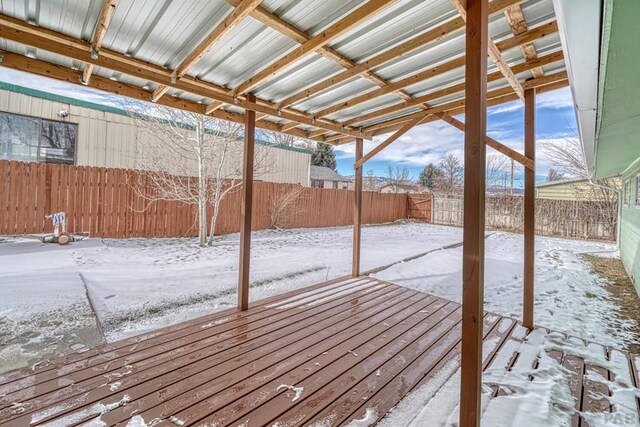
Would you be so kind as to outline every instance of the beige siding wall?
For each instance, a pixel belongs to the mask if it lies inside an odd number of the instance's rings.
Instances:
[[[594,192],[594,188],[585,181],[576,182],[545,186],[536,188],[537,198],[561,200],[593,200],[594,198],[600,198],[600,192],[598,191]]]
[[[114,113],[77,106],[0,89],[0,111],[54,120],[60,120],[57,114],[60,110],[67,110],[71,114],[63,121],[78,124],[78,138],[76,150],[76,165],[132,169],[136,168],[140,147],[136,140],[137,129],[133,120],[126,116]],[[272,162],[268,172],[257,178],[263,181],[300,184],[309,187],[310,153],[257,145],[272,152],[269,156]]]

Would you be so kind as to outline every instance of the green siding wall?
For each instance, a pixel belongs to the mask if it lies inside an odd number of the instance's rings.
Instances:
[[[635,180],[637,175],[640,174],[640,164],[636,163],[636,167],[625,172],[622,177],[622,185],[628,180],[630,181],[630,202],[628,206],[625,206],[626,201],[623,200],[621,215],[620,232],[620,246],[621,258],[627,271],[634,283],[637,291],[640,295],[640,208],[635,207],[636,195],[636,189]]]

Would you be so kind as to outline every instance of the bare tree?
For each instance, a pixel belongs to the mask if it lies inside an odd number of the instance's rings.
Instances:
[[[363,180],[363,190],[366,191],[377,191],[378,189],[378,185],[377,183],[378,181],[373,170],[369,169],[364,173]]]
[[[565,173],[561,172],[554,168],[550,168],[548,171],[547,176],[547,181],[558,181],[564,179]]]
[[[436,191],[441,193],[450,194],[459,193],[463,187],[464,170],[461,162],[455,155],[450,154],[440,161],[438,169],[443,173],[437,178],[435,187]]]
[[[492,153],[486,156],[486,185],[488,189],[497,188],[502,184],[503,185],[508,174],[507,172],[508,158],[500,153]],[[504,185],[504,190],[506,193],[506,185]]]
[[[394,192],[399,191],[399,185],[406,184],[410,183],[410,173],[408,168],[399,166],[395,167],[388,165],[387,171],[386,182],[391,185]]]
[[[272,199],[270,210],[270,227],[272,228],[279,229],[285,226],[287,221],[293,216],[303,212],[300,206],[297,202],[302,198],[305,188],[299,185],[297,185],[282,191]]]
[[[141,102],[132,101],[125,106],[136,125],[136,134],[138,154],[136,160],[137,166],[148,179],[153,191],[149,193],[143,193],[144,189],[133,187],[147,202],[147,206],[158,200],[173,200],[197,206],[198,240],[201,246],[211,244],[215,235],[215,229],[221,203],[227,194],[239,188],[242,182],[243,150],[242,136],[244,128],[238,124],[182,110]],[[256,146],[254,164],[254,175],[258,177],[270,171],[273,166],[271,149],[265,146]],[[207,207],[212,210],[208,218]]]
[[[553,166],[554,176],[560,174],[564,177],[573,177],[579,180],[587,180],[589,176],[588,168],[578,136],[543,142],[543,150],[544,154]],[[617,223],[617,213],[618,193],[620,189],[620,182],[614,178],[607,178],[597,181],[598,186],[590,185],[584,185],[584,182],[575,182],[572,186],[576,199],[591,202],[600,210],[600,216],[606,220],[611,230],[615,230]],[[549,176],[553,177],[550,170]]]

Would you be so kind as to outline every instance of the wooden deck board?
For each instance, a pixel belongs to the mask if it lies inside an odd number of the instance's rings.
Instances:
[[[246,426],[279,425],[343,425],[355,419],[363,419],[371,410],[379,420],[408,394],[433,380],[444,367],[459,362],[461,331],[461,309],[459,304],[368,277],[337,279],[255,302],[248,311],[226,310],[165,328],[0,376],[0,425],[79,425],[99,418],[103,425],[125,425],[134,417],[141,417],[148,425],[241,425]],[[578,411],[616,412],[607,400],[594,398],[610,393],[606,388],[585,378],[584,373],[595,372],[609,379],[638,384],[638,368],[633,357],[628,353],[592,345],[591,349],[597,349],[622,367],[627,359],[628,370],[618,380],[604,368],[591,366],[578,356],[551,350],[546,353],[570,372],[569,387]],[[485,312],[484,321],[483,369],[534,369],[549,360],[521,350],[530,338],[529,331],[513,320]],[[572,422],[575,427],[587,426],[577,412]],[[493,385],[493,397],[503,396],[507,392]],[[630,397],[625,410],[634,407],[634,400]]]

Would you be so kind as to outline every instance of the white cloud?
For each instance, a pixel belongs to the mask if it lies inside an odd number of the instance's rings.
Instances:
[[[461,158],[464,139],[464,134],[450,125],[443,122],[434,122],[415,127],[375,156],[376,160],[411,166],[423,166],[431,162],[436,163],[450,152]],[[353,159],[355,150],[354,143],[335,147],[336,155],[341,159]],[[391,134],[376,136],[373,141],[364,141],[364,152],[368,152],[388,138]]]

